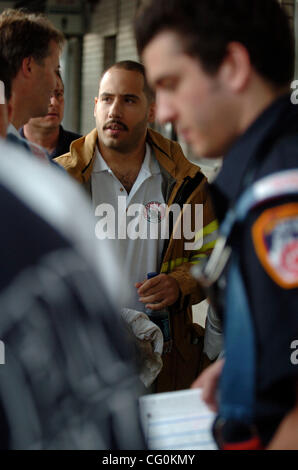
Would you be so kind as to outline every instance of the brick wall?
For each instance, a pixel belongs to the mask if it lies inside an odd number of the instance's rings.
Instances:
[[[295,6],[295,0],[279,0],[279,3],[282,5],[286,12],[289,18],[292,29],[294,29],[294,24]]]
[[[101,0],[96,6],[91,15],[91,21],[88,33],[84,36],[83,43],[82,76],[81,115],[81,132],[84,134],[90,131],[94,126],[93,110],[94,102],[94,98],[97,94],[98,90],[98,80],[102,73],[104,68],[104,37],[116,35],[116,48],[115,55],[117,61],[127,59],[137,60],[137,55],[133,33],[132,24],[137,5],[137,0]]]

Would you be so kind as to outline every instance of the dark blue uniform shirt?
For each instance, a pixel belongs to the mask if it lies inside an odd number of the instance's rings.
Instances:
[[[291,344],[298,339],[298,291],[297,286],[286,288],[280,285],[265,268],[256,250],[256,242],[252,234],[253,225],[260,220],[260,216],[274,207],[281,213],[291,203],[297,211],[293,216],[294,222],[298,224],[298,195],[294,196],[289,195],[261,206],[251,211],[243,224],[235,230],[231,242],[232,248],[238,250],[240,254],[242,274],[246,288],[255,330],[257,360],[256,371],[256,424],[262,441],[265,446],[273,435],[283,417],[296,403],[296,390],[298,375],[298,365],[291,363]],[[229,207],[233,205],[245,188],[263,177],[282,170],[297,169],[298,165],[298,107],[291,104],[290,96],[286,95],[280,98],[264,111],[242,136],[236,142],[225,157],[222,170],[211,189],[218,218],[222,221]],[[293,251],[293,260],[298,278],[298,260],[297,251]],[[286,233],[286,224],[284,238],[292,237],[297,249],[297,234]]]
[[[69,131],[65,130],[62,126],[61,124],[59,127],[59,135],[57,147],[55,149],[48,157],[52,160],[57,157],[69,152],[70,144],[75,140],[79,139],[82,135]],[[26,138],[24,134],[23,128],[21,128],[19,132],[20,132],[21,137]]]

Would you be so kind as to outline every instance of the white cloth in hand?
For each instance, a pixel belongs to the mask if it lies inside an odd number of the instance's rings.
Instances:
[[[140,364],[141,362],[140,378],[146,387],[149,387],[157,377],[162,368],[163,363],[161,357],[163,349],[163,336],[159,327],[150,320],[146,314],[132,309],[124,308],[121,313],[123,319],[136,339],[137,347],[140,353]]]

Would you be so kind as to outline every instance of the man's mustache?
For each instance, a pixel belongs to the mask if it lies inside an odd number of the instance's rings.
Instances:
[[[128,127],[125,124],[118,120],[110,120],[104,125],[103,130],[105,130],[110,128],[114,125],[115,127],[115,125],[122,128],[123,130],[128,131]]]

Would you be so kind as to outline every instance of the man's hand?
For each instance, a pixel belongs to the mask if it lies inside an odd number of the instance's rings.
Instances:
[[[216,394],[218,386],[218,382],[221,375],[224,363],[224,359],[222,359],[217,361],[206,369],[195,381],[190,388],[202,388],[202,398],[208,406],[212,411],[217,412],[218,410],[218,405],[216,397]]]
[[[179,286],[176,280],[172,277],[168,275],[164,274],[160,274],[148,280],[135,284],[135,287],[138,289],[139,299],[142,303],[146,304],[145,307],[150,309],[154,311],[160,310],[165,307],[173,305],[178,299],[180,294]]]
[[[297,398],[295,406],[292,409],[284,418],[281,422],[273,437],[266,450],[298,450],[298,438],[297,434],[298,424],[298,383],[297,386]]]

